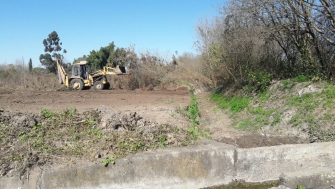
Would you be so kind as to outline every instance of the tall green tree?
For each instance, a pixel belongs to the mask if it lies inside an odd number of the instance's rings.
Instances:
[[[114,41],[107,46],[105,47],[101,47],[99,51],[92,50],[86,59],[91,65],[92,70],[95,70],[102,69],[103,66],[106,66],[106,64],[113,64],[113,62],[115,55],[115,48]]]
[[[32,61],[30,57],[28,65],[29,67],[29,72],[32,72],[33,66],[32,65]]]
[[[49,72],[54,73],[56,73],[57,69],[56,63],[56,59],[63,59],[63,55],[60,53],[62,50],[60,39],[57,32],[56,31],[52,31],[48,36],[49,37],[43,40],[44,50],[45,54],[41,54],[39,58],[40,61],[42,65],[46,66],[46,68]],[[68,52],[64,49],[63,52],[64,53]]]
[[[90,51],[90,54],[87,56],[83,56],[76,59],[75,58],[73,63],[78,62],[82,60],[86,60],[87,61],[91,64],[91,68],[93,71],[101,69],[108,64],[109,66],[116,67],[117,65],[126,66],[130,66],[131,62],[136,62],[137,56],[133,49],[131,48],[125,49],[127,48],[119,48],[115,46],[114,42],[110,42],[108,46],[102,47],[98,51],[94,50]]]

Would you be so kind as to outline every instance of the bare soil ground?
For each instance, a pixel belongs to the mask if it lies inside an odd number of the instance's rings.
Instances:
[[[190,104],[191,100],[188,87],[180,87],[173,90],[111,90],[97,91],[93,90],[73,91],[64,91],[14,90],[6,88],[0,88],[0,121],[9,122],[10,127],[5,126],[0,138],[7,138],[7,142],[0,146],[2,153],[0,157],[0,177],[6,175],[12,175],[19,171],[21,176],[25,174],[26,168],[18,168],[21,161],[19,159],[24,158],[23,162],[29,167],[47,167],[54,169],[92,163],[115,152],[115,148],[103,140],[112,140],[116,135],[115,144],[121,145],[118,136],[123,136],[125,140],[136,141],[136,137],[145,137],[137,140],[149,144],[153,133],[158,132],[155,140],[161,140],[159,133],[167,132],[168,140],[163,142],[172,146],[181,146],[191,124],[187,118],[178,112]],[[257,133],[250,133],[232,128],[231,119],[208,98],[209,92],[203,92],[196,95],[199,104],[200,114],[199,127],[203,128],[209,132],[213,140],[245,148],[307,142],[292,137],[284,136],[268,136]],[[55,132],[54,136],[45,141],[45,146],[56,145],[53,149],[46,148],[56,153],[43,155],[38,151],[33,150],[24,155],[27,144],[32,145],[25,140],[26,134],[36,138],[36,146],[44,146],[38,138],[39,134],[33,134],[42,131],[34,126],[41,117],[41,110],[45,109],[61,114],[66,110],[70,114],[74,107],[78,113],[95,112],[100,114],[100,122],[97,126],[112,137],[102,140],[89,138],[78,148],[69,148],[73,150],[66,151],[67,147],[62,147],[62,152],[57,153],[57,145],[74,145],[70,142],[79,138],[85,139],[86,134],[81,132],[92,131],[87,135],[98,134],[88,128],[90,123],[83,123],[79,117],[70,117],[64,122],[81,123],[80,129],[70,138],[57,127],[53,126],[53,118],[49,118],[50,126],[45,119],[48,131]],[[85,153],[92,154],[80,160],[76,158],[76,153]],[[176,128],[181,129],[177,134],[170,131]],[[123,129],[136,131],[134,132],[122,132]],[[61,119],[67,119],[65,114]],[[121,130],[115,134],[115,129]],[[152,133],[145,134],[148,130]],[[164,127],[168,125],[173,127]],[[136,128],[132,128],[134,124]],[[145,133],[140,135],[137,133]]]
[[[82,112],[96,109],[100,106],[103,105],[114,111],[135,111],[147,119],[154,120],[159,123],[164,123],[173,121],[172,117],[177,106],[186,106],[190,101],[188,90],[182,88],[171,91],[155,91],[133,90],[109,90],[97,91],[93,90],[73,91],[22,91],[24,90],[13,91],[4,89],[0,89],[0,109],[3,109],[7,111],[16,111],[24,113],[30,113],[39,114],[44,107],[54,112],[59,112],[67,108],[76,108],[78,112]]]
[[[111,90],[97,91],[93,90],[75,91],[47,91],[25,90],[11,90],[0,87],[0,109],[8,111],[26,113],[39,114],[44,107],[56,113],[68,108],[76,108],[78,112],[82,112],[94,110],[103,105],[109,108],[113,111],[130,112],[136,112],[145,119],[154,121],[160,124],[168,124],[180,127],[186,127],[190,125],[187,120],[177,113],[176,108],[178,107],[182,108],[186,106],[190,103],[190,95],[187,87],[181,87],[174,90],[159,90],[153,91],[139,90]],[[230,117],[217,107],[208,97],[209,93],[204,92],[197,94],[202,121],[200,125],[209,130],[212,138],[217,141],[234,145],[241,147],[253,147],[300,143],[306,142],[294,137],[271,136],[271,137],[256,133],[250,133],[236,130],[230,127],[231,123]]]

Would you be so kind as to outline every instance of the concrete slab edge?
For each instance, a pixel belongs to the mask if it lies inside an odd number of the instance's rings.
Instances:
[[[101,189],[106,188],[201,188],[216,185],[228,184],[233,180],[243,180],[247,182],[263,182],[271,180],[278,180],[280,176],[283,178],[291,178],[290,174],[297,173],[302,175],[309,170],[325,170],[325,177],[334,174],[330,171],[335,167],[335,142],[308,144],[288,145],[242,149],[237,148],[233,146],[212,141],[207,141],[199,145],[180,148],[172,148],[137,154],[116,160],[116,164],[107,168],[101,165],[74,168],[63,170],[46,171],[28,181],[15,178],[0,178],[0,188],[17,188],[24,189],[41,188],[45,189],[52,188],[76,188],[80,189],[89,188],[97,188]],[[283,177],[282,172],[288,176]]]

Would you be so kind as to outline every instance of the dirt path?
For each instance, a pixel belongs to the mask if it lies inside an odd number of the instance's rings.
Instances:
[[[292,144],[301,143],[301,141],[294,137],[271,136],[271,137],[264,135],[260,133],[250,133],[243,131],[236,130],[232,126],[232,121],[227,113],[224,112],[224,110],[218,108],[216,104],[209,100],[209,93],[202,93],[197,95],[199,103],[200,112],[202,120],[203,120],[201,124],[207,129],[209,129],[212,139],[216,141],[233,145],[244,148],[258,147],[263,146],[271,146],[285,144]]]
[[[218,141],[223,138],[230,138],[234,139],[248,134],[248,133],[241,131],[239,131],[231,127],[232,121],[229,117],[222,109],[218,108],[216,104],[209,99],[209,93],[203,92],[205,93],[198,94],[197,97],[199,104],[200,113],[203,120],[203,125],[204,123],[205,128],[209,129],[212,137],[213,139]]]

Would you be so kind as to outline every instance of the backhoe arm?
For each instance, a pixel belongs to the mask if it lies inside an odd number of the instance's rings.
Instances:
[[[57,68],[58,72],[58,76],[59,82],[60,84],[64,84],[67,88],[69,85],[69,83],[67,74],[64,69],[63,66],[60,65],[59,60],[60,59],[56,59]]]

